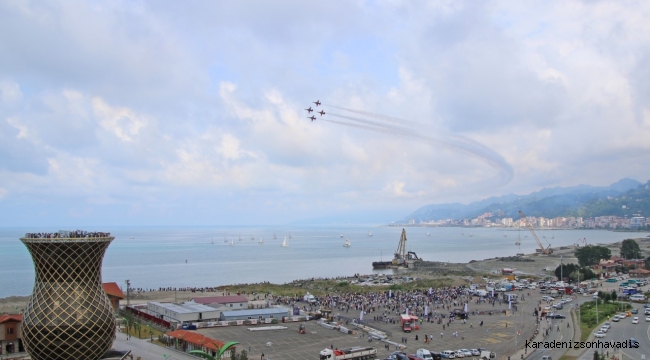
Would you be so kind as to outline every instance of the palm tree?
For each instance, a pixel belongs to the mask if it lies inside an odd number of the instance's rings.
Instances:
[[[193,350],[188,353],[195,355],[202,358],[210,360],[221,360],[224,353],[230,348],[235,345],[239,344],[239,342],[232,341],[225,343],[221,349],[216,342],[211,342],[212,346],[213,344],[217,350],[217,355],[215,357],[203,351],[199,350]]]

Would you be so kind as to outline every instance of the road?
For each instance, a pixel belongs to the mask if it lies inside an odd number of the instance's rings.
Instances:
[[[570,313],[570,309],[578,303],[582,303],[588,299],[579,299],[564,305],[563,309],[555,312],[567,317],[564,319],[549,319],[548,321],[542,320],[540,328],[543,331],[548,328],[549,330],[549,336],[543,341],[569,341],[573,338],[574,330],[574,326],[571,322]],[[545,355],[549,355],[554,359],[559,359],[564,354],[566,350],[560,349],[537,349],[526,359],[533,360],[538,360]],[[566,327],[569,322],[571,327]],[[558,327],[560,331],[557,331]]]
[[[112,348],[119,350],[131,350],[134,359],[140,356],[142,360],[155,360],[159,359],[166,360],[195,360],[198,358],[174,350],[153,344],[145,340],[138,339],[133,337],[129,340],[126,340],[126,336],[124,333],[118,332]]]
[[[646,322],[643,313],[643,306],[634,303],[633,307],[639,310],[639,314],[633,314],[632,317],[628,317],[618,322],[611,322],[611,327],[605,338],[601,338],[602,341],[613,341],[622,342],[627,341],[631,338],[636,339],[639,343],[639,348],[623,349],[616,351],[609,349],[610,357],[613,354],[624,359],[641,359],[644,354],[646,358],[650,357],[650,322]],[[590,350],[581,356],[580,360],[589,360],[593,359],[593,354],[594,350]],[[639,324],[632,324],[632,320],[634,316],[639,316]],[[608,349],[599,349],[600,352],[607,352]]]

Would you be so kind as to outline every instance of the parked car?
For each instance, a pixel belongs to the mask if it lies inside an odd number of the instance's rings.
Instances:
[[[392,353],[387,357],[387,359],[385,360],[409,360],[408,356],[405,353],[397,351]]]
[[[598,330],[594,335],[598,338],[602,338],[606,336],[606,335],[602,330]]]
[[[441,355],[444,358],[453,359],[457,356],[455,356],[455,352],[450,350],[446,350],[442,352]]]
[[[467,349],[460,349],[456,351],[458,352],[456,353],[461,352],[467,357],[471,357],[473,355],[471,351]]]
[[[470,349],[470,350],[472,354],[472,356],[480,356],[480,351],[477,349]]]
[[[619,319],[618,315],[616,315],[610,320],[614,322],[618,322],[620,321],[620,317]]]

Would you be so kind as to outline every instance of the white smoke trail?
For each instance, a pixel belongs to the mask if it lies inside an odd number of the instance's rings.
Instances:
[[[349,116],[333,113],[326,114],[352,121],[357,123],[364,124],[363,126],[355,126],[347,122],[334,122],[342,125],[351,126],[363,129],[395,135],[413,137],[426,142],[434,142],[445,146],[453,150],[457,150],[484,161],[499,172],[495,178],[499,185],[504,185],[510,182],[514,176],[514,172],[511,166],[503,157],[486,146],[472,139],[466,137],[437,130],[428,129],[425,125],[416,122],[360,110],[349,109],[337,106],[326,105],[330,107],[364,116],[362,117]]]

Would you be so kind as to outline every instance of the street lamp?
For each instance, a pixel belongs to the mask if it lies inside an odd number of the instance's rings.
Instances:
[[[130,280],[126,279],[128,280],[125,280],[126,285],[127,299],[127,306],[130,306],[130,299],[129,295],[130,289]]]

